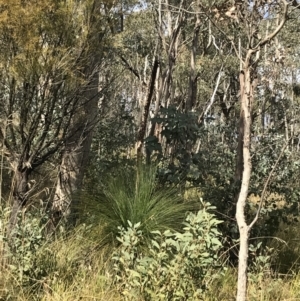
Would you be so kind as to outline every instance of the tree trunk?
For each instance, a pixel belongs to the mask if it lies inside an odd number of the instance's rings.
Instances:
[[[15,174],[13,180],[13,193],[12,208],[10,216],[8,228],[7,232],[7,236],[10,240],[13,236],[13,231],[16,226],[17,222],[17,217],[19,212],[26,204],[27,199],[28,195],[28,180],[30,172],[30,170],[26,168],[25,169],[20,171],[18,168],[15,172]]]
[[[157,75],[157,71],[159,63],[157,58],[155,58],[154,64],[152,70],[151,77],[149,82],[148,91],[147,97],[144,103],[143,112],[141,123],[138,131],[137,138],[136,150],[137,154],[137,160],[139,164],[143,156],[142,155],[143,143],[146,132],[147,124],[148,120],[149,110],[154,90],[155,80]]]
[[[255,44],[254,33],[252,35],[247,48],[245,59],[243,61],[240,51],[240,61],[242,65],[242,70],[240,75],[241,103],[241,117],[243,128],[239,136],[239,146],[242,145],[243,165],[241,187],[236,206],[236,216],[237,224],[239,229],[240,241],[238,273],[237,294],[236,301],[245,301],[247,294],[247,287],[248,247],[250,230],[258,219],[259,210],[254,220],[248,226],[246,221],[245,210],[249,187],[252,167],[250,150],[251,144],[251,128],[252,116],[251,116],[254,97],[254,90],[256,86],[256,80],[254,75],[259,57],[259,50],[273,39],[275,38],[287,20],[288,8],[289,3],[286,1],[281,1],[280,5],[282,9],[282,17],[279,23],[279,19],[276,27],[272,33],[268,35],[262,40]],[[256,63],[252,63],[252,58],[255,53],[257,54]],[[242,128],[240,125],[240,131]],[[238,159],[238,165],[240,160]]]
[[[198,43],[200,27],[200,20],[199,13],[197,13],[195,18],[196,18],[194,30],[191,50],[190,67],[189,88],[189,94],[187,99],[185,111],[187,112],[191,111],[195,104],[196,104],[197,98],[197,88],[198,76],[195,65],[196,65],[196,55]],[[201,6],[197,2],[198,7]]]
[[[250,153],[251,139],[251,109],[253,101],[253,83],[251,79],[250,65],[250,61],[252,53],[249,50],[249,52],[240,75],[241,97],[241,118],[243,122],[243,131],[240,132],[239,145],[242,144],[242,154],[243,166],[241,187],[236,206],[236,218],[239,230],[240,240],[238,271],[237,296],[237,301],[246,301],[247,285],[247,271],[249,228],[246,222],[245,213],[245,208],[248,195],[252,166]]]
[[[93,79],[84,96],[83,105],[83,111],[74,116],[74,120],[71,132],[73,134],[67,140],[65,144],[65,148],[62,154],[55,194],[52,203],[52,226],[56,227],[61,218],[74,224],[76,220],[77,202],[77,198],[75,195],[80,191],[86,166],[87,166],[94,128],[97,122],[98,106],[98,73],[96,72],[93,77]]]
[[[228,214],[229,218],[233,219],[236,213],[236,205],[238,201],[239,197],[241,184],[242,180],[243,170],[243,155],[244,133],[244,112],[241,106],[239,121],[239,132],[237,150],[236,161],[236,165],[234,179],[234,184],[235,192],[233,200],[231,205],[228,211]],[[244,92],[244,72],[242,71],[241,70],[239,78],[240,84],[240,91],[241,99]]]

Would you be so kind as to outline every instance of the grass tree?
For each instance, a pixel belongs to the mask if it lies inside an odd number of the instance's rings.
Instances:
[[[133,224],[141,223],[140,230],[143,231],[144,236],[149,238],[152,236],[151,232],[157,230],[163,231],[169,229],[180,230],[185,219],[188,211],[196,210],[199,205],[193,201],[184,201],[176,187],[160,187],[157,178],[157,169],[153,167],[139,165],[139,172],[133,169],[119,169],[105,180],[101,188],[101,192],[83,194],[80,207],[85,212],[85,216],[95,224],[98,225],[94,230],[98,235],[101,230],[106,235],[110,242],[118,236],[120,226],[127,230],[128,225],[128,221]]]

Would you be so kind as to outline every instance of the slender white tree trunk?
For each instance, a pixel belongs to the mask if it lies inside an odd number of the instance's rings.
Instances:
[[[239,230],[240,242],[238,272],[237,297],[237,301],[245,301],[247,292],[247,283],[248,247],[249,233],[250,229],[247,224],[245,216],[245,208],[248,195],[252,167],[250,151],[251,141],[251,110],[253,99],[253,83],[251,80],[250,66],[251,52],[249,52],[240,75],[241,99],[241,116],[242,132],[239,139],[241,139],[243,160],[243,167],[241,187],[236,206],[236,218]]]

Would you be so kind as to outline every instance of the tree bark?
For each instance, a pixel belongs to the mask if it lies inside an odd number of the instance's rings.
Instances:
[[[17,169],[15,172],[13,180],[13,195],[12,206],[7,232],[7,237],[11,240],[13,236],[13,232],[17,224],[17,218],[18,214],[20,211],[26,204],[27,199],[28,195],[28,182],[30,171],[30,170],[26,168],[22,170]]]
[[[68,222],[74,225],[76,221],[78,205],[78,194],[81,188],[84,176],[85,169],[87,165],[91,146],[94,128],[98,120],[99,80],[99,71],[102,60],[102,54],[99,50],[101,39],[97,31],[98,21],[98,15],[101,10],[102,4],[97,0],[93,0],[92,5],[90,23],[91,32],[89,33],[91,40],[94,44],[87,50],[90,57],[89,62],[82,71],[88,84],[83,92],[82,99],[80,103],[81,107],[74,115],[71,124],[71,133],[65,141],[65,147],[61,155],[61,163],[59,169],[59,174],[54,197],[52,203],[52,217],[53,225],[55,228],[62,217]]]
[[[250,150],[251,144],[251,128],[252,118],[251,113],[254,97],[254,90],[256,86],[256,80],[254,74],[256,72],[257,62],[259,59],[259,52],[262,47],[275,38],[280,31],[287,20],[288,8],[289,3],[284,0],[279,3],[282,7],[282,17],[279,23],[278,20],[277,26],[272,33],[268,34],[266,37],[255,44],[254,33],[249,38],[245,59],[242,61],[241,51],[239,55],[242,66],[242,70],[240,74],[241,104],[241,114],[242,128],[240,124],[239,147],[242,145],[242,154],[243,166],[241,186],[236,206],[236,216],[237,224],[239,229],[240,241],[238,273],[237,294],[236,301],[245,301],[247,294],[247,285],[248,247],[250,230],[258,219],[258,214],[249,226],[247,224],[245,214],[245,210],[249,187],[252,167]],[[256,64],[252,62],[254,54],[258,54],[256,58]],[[238,166],[237,171],[240,175],[240,166]],[[240,158],[238,158],[238,164],[242,163],[241,162]]]
[[[240,238],[239,260],[238,269],[238,278],[237,301],[246,301],[247,283],[247,269],[248,249],[249,229],[246,222],[245,213],[246,200],[247,200],[250,181],[252,165],[251,162],[250,148],[251,144],[251,110],[253,99],[253,83],[251,79],[250,62],[252,52],[249,51],[242,71],[240,76],[241,96],[241,116],[243,123],[242,131],[240,133],[239,144],[242,144],[243,167],[241,187],[236,206],[236,218],[239,230]]]
[[[98,85],[99,75],[97,71],[93,76],[91,83],[85,92],[83,101],[82,112],[78,112],[73,119],[73,123],[71,133],[73,134],[66,140],[64,150],[62,153],[55,193],[52,203],[52,225],[54,229],[62,218],[74,225],[76,220],[78,194],[81,188],[83,180],[85,169],[88,163],[89,154],[92,142],[93,130],[97,122],[98,106]]]
[[[197,48],[199,36],[200,26],[200,18],[199,13],[197,13],[195,18],[196,18],[194,30],[191,50],[190,67],[189,88],[189,93],[186,104],[186,109],[185,107],[186,112],[190,112],[196,103],[197,99],[197,90],[198,76],[195,65]],[[197,4],[198,8],[200,6],[197,0]]]
[[[137,138],[137,144],[136,148],[137,156],[137,161],[140,162],[142,157],[142,155],[143,143],[146,131],[147,124],[150,106],[154,90],[155,80],[157,75],[157,71],[159,63],[157,58],[156,57],[152,70],[151,77],[149,83],[148,92],[147,97],[144,104],[143,111],[142,120],[138,131]]]

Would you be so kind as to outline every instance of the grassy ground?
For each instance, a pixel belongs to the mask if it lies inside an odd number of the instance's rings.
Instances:
[[[110,246],[99,250],[94,242],[88,240],[86,235],[81,230],[77,230],[67,238],[58,238],[54,241],[45,243],[35,256],[34,261],[33,269],[28,279],[24,276],[22,281],[18,279],[18,275],[7,262],[0,267],[0,300],[14,300],[18,301],[33,300],[57,301],[102,300],[108,301],[129,300],[120,295],[111,276],[111,267],[109,259],[111,254]],[[286,275],[277,275],[269,270],[261,271],[251,274],[249,278],[248,301],[285,301],[300,300],[300,273],[293,273],[291,269]],[[236,280],[236,270],[230,267],[225,274],[210,284],[209,288],[202,300],[207,301],[226,301],[235,300]]]
[[[15,240],[16,247],[9,252],[4,238],[5,234],[3,225],[7,224],[8,211],[2,210],[0,216],[0,301],[8,300],[25,301],[29,300],[56,301],[91,301],[95,300],[112,301],[145,301],[140,299],[131,299],[121,294],[114,278],[111,259],[114,248],[113,243],[107,245],[106,227],[97,227],[98,224],[102,225],[105,216],[101,213],[98,220],[93,220],[93,228],[90,229],[83,224],[75,230],[68,234],[62,233],[55,238],[48,239],[43,237],[40,230],[40,221],[27,214],[27,220],[22,220],[22,225],[18,231]],[[300,274],[298,264],[300,260],[300,237],[298,225],[286,225],[282,224],[276,235],[277,239],[270,240],[265,257],[250,256],[249,260],[254,262],[249,274],[248,291],[248,301],[290,301],[300,300]],[[117,185],[111,187],[108,196],[105,209],[104,214],[108,209],[106,224],[110,226],[113,233],[115,225],[136,218],[138,222],[142,217],[135,216],[138,211],[147,222],[148,228],[152,229],[152,217],[156,214],[163,212],[169,213],[160,220],[163,225],[168,218],[173,222],[175,214],[179,214],[176,223],[180,220],[182,208],[175,202],[174,193],[152,193],[156,184],[148,181],[140,181],[141,187],[136,190],[135,181],[128,181],[120,188],[120,181],[116,181]],[[207,289],[199,301],[228,301],[235,300],[237,273],[236,268],[228,268],[224,274],[217,270],[212,271],[213,281],[208,281]],[[199,198],[196,191],[190,190],[185,199]],[[164,204],[168,204],[168,210],[158,202],[161,198]],[[125,206],[120,215],[118,210],[121,206]],[[115,212],[115,216],[111,216],[111,212]],[[138,197],[132,194],[138,192]],[[153,204],[150,210],[148,204]],[[98,208],[94,206],[91,212]],[[132,177],[121,177],[125,179]]]

